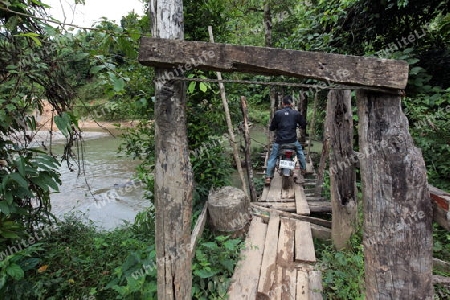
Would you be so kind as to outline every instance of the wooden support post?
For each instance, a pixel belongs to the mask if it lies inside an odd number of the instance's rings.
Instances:
[[[323,139],[322,152],[318,168],[316,185],[315,188],[315,197],[321,197],[323,190],[324,174],[328,159],[329,159],[330,143],[329,144],[330,137],[330,133],[329,131],[331,126],[330,123],[330,118],[332,113],[331,108],[328,104],[327,106],[326,117],[324,127],[324,134]]]
[[[298,110],[305,118],[306,119],[307,114],[307,110],[308,100],[306,92],[302,91],[300,91],[299,95]],[[305,144],[306,142],[306,127],[305,129],[301,128],[300,131],[301,132],[300,137],[300,143]]]
[[[336,249],[343,249],[347,247],[351,236],[355,230],[357,219],[357,206],[356,175],[353,158],[353,122],[351,104],[351,90],[333,90],[328,93],[327,115],[329,128],[328,130],[330,137],[330,148],[333,149],[330,153],[330,181],[332,212],[332,237],[333,243]]]
[[[233,152],[234,159],[236,163],[237,170],[241,180],[242,188],[245,194],[250,198],[243,170],[242,171],[241,161],[238,148],[234,134],[233,130],[233,126],[230,115],[228,102],[226,98],[225,85],[221,82],[219,82],[219,88],[222,101],[224,108],[225,116],[227,124],[230,144],[232,148]],[[214,43],[214,38],[211,26],[208,26],[208,30],[211,42]],[[217,79],[220,81],[222,80],[221,72],[216,72]]]
[[[408,122],[401,108],[401,97],[397,96],[367,91],[358,91],[357,96],[359,120],[360,156],[364,201],[364,236],[365,258],[365,299],[433,299],[432,273],[432,208],[427,183],[425,164],[419,149],[415,147],[408,131]]]
[[[192,278],[191,239],[193,177],[188,153],[185,103],[186,105],[185,84],[179,81],[175,82],[164,80],[164,74],[171,70],[156,68],[155,73],[156,82],[155,125],[156,160],[155,165],[156,245],[156,261],[159,262],[157,276],[158,300],[191,299]],[[184,39],[183,20],[183,0],[160,0],[158,1],[150,1],[150,15],[152,22],[152,36],[167,39]]]
[[[247,173],[248,183],[250,194],[250,201],[254,202],[257,201],[257,195],[255,187],[253,181],[253,170],[250,153],[251,149],[251,144],[249,130],[248,111],[247,104],[245,96],[241,96],[241,110],[243,115],[244,125],[245,152],[245,158]]]

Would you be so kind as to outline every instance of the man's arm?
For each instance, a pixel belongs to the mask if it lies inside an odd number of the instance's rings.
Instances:
[[[276,112],[271,122],[269,129],[271,131],[275,131],[277,128],[278,126],[277,115]]]
[[[297,123],[300,128],[305,129],[306,129],[306,121],[302,114],[299,113],[297,119]]]

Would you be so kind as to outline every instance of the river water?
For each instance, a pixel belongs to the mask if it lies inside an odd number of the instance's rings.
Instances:
[[[126,221],[133,222],[136,214],[151,205],[149,201],[143,198],[143,191],[138,182],[133,181],[135,169],[139,162],[132,159],[122,154],[117,154],[117,149],[121,141],[119,137],[115,138],[108,134],[88,133],[84,134],[87,138],[84,145],[85,150],[84,157],[85,173],[79,176],[76,170],[71,172],[64,161],[60,169],[62,183],[59,192],[51,194],[52,211],[57,217],[61,218],[67,213],[75,212],[94,222],[100,228],[108,230],[121,225]],[[58,154],[62,153],[62,145],[56,144],[53,151]]]
[[[117,149],[121,142],[120,137],[114,137],[104,132],[83,132],[84,141],[84,160],[85,170],[84,174],[78,176],[76,166],[74,166],[75,171],[71,172],[64,161],[60,169],[62,183],[59,192],[51,194],[52,212],[61,219],[65,214],[75,212],[94,222],[100,228],[108,230],[121,225],[126,221],[133,222],[136,214],[152,204],[143,197],[143,189],[132,179],[139,161],[133,160],[123,154],[118,154]],[[264,142],[265,134],[262,128],[256,127],[252,128],[253,148],[262,145],[258,141]],[[56,137],[53,149],[54,154],[61,154],[63,150],[62,140],[64,136]],[[241,187],[240,180],[236,172],[233,177],[233,186]],[[242,137],[237,135],[238,144],[243,144]],[[48,137],[43,135],[42,140],[47,141]]]

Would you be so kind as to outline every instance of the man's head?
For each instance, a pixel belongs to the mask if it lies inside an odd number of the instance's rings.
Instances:
[[[282,101],[283,107],[290,106],[291,106],[293,101],[292,102],[292,97],[289,95],[288,95],[284,97]]]

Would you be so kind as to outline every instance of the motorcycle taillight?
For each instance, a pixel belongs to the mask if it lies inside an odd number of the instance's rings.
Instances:
[[[290,159],[292,156],[294,152],[292,151],[285,151],[285,153],[286,159]]]

